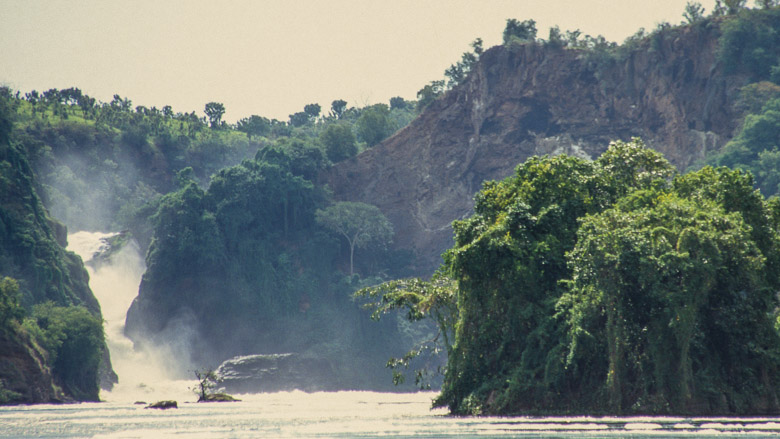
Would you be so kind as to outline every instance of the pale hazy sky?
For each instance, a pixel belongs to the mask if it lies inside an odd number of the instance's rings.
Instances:
[[[536,19],[540,37],[546,38],[549,27],[558,24],[562,30],[578,30],[620,42],[643,26],[650,31],[660,22],[680,23],[686,0],[264,0],[253,1],[179,0],[86,1],[0,0],[0,84],[22,91],[75,87],[106,103],[116,94],[132,99],[134,105],[157,106],[172,105],[175,111],[201,113],[208,101],[224,102],[228,122],[254,114],[284,120],[307,104],[317,102],[327,111],[335,98],[357,106],[386,101],[395,95],[414,100],[417,91],[429,81],[443,78],[443,71],[458,59],[476,37],[483,38],[485,49],[499,43],[507,18]],[[715,0],[699,0],[709,14]]]

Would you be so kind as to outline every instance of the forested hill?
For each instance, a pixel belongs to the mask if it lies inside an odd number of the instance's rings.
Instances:
[[[530,21],[521,23],[520,35],[509,35],[504,45],[486,50],[456,87],[434,101],[422,115],[401,132],[371,150],[329,169],[324,176],[337,199],[372,202],[388,215],[396,229],[395,247],[414,250],[419,259],[419,274],[430,273],[440,262],[439,254],[452,244],[451,220],[470,214],[473,204],[472,197],[484,180],[505,178],[515,167],[533,155],[565,153],[580,157],[594,158],[604,151],[610,141],[640,136],[648,146],[662,152],[680,171],[713,155],[735,136],[746,113],[759,112],[763,103],[778,95],[778,85],[769,82],[771,67],[777,64],[777,9],[769,10],[746,10],[734,15],[692,18],[690,24],[679,26],[660,25],[654,32],[640,32],[618,46],[597,38],[553,30],[547,40],[538,39]],[[757,152],[746,152],[743,156],[756,156]]]
[[[49,215],[38,194],[39,188],[27,151],[12,133],[14,116],[9,99],[0,95],[0,403],[47,403],[71,400],[98,401],[99,383],[107,387],[116,382],[103,335],[101,310],[88,285],[89,277],[78,255],[64,250],[67,244],[66,227]]]

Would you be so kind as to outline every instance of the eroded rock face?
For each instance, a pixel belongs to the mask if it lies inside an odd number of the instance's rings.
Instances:
[[[51,371],[46,365],[45,354],[34,344],[27,339],[26,335],[11,333],[0,332],[0,403],[7,404],[26,404],[68,402],[72,399],[64,394],[54,382]]]
[[[335,390],[339,388],[332,365],[326,360],[298,355],[291,353],[284,354],[254,355],[234,357],[222,363],[216,371],[218,385],[231,393],[256,393],[301,390],[309,392]]]
[[[322,176],[339,200],[360,201],[377,205],[395,226],[395,247],[413,250],[418,258],[418,274],[430,274],[440,262],[440,253],[452,245],[451,221],[470,215],[473,205],[472,197],[486,179],[502,179],[512,174],[515,167],[532,155],[564,153],[592,159],[605,151],[610,141],[638,136],[682,170],[711,150],[720,148],[731,138],[739,120],[733,106],[742,78],[723,74],[715,59],[718,29],[681,28],[669,32],[667,37],[653,44],[648,38],[634,50],[604,65],[581,51],[557,49],[536,44],[492,48],[484,53],[468,80],[433,103],[416,120],[388,140],[350,160],[337,164]]]

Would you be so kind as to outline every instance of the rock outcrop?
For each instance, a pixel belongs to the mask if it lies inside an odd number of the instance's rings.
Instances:
[[[413,250],[417,254],[419,274],[429,274],[440,262],[440,253],[452,244],[451,221],[470,215],[473,195],[485,180],[506,178],[517,165],[531,156],[563,153],[592,158],[604,151],[610,141],[638,136],[682,170],[711,150],[720,148],[731,138],[740,118],[733,105],[744,78],[724,74],[716,59],[718,27],[676,27],[643,40],[634,49],[624,48],[610,55],[534,44],[494,47],[483,54],[467,80],[431,104],[415,121],[386,141],[352,159],[336,165],[321,177],[333,188],[336,199],[370,203],[378,206],[395,226],[395,247]]]
[[[7,332],[0,330],[0,403],[10,404],[52,403],[72,401],[55,383],[50,369],[47,365],[46,354],[30,340],[24,333],[13,331]]]
[[[234,357],[222,363],[216,371],[218,385],[230,393],[256,393],[301,390],[309,392],[336,390],[344,387],[338,385],[332,365],[326,360],[320,358],[306,357],[291,353],[284,354],[254,355]]]
[[[177,409],[178,405],[177,401],[171,400],[163,400],[148,405],[144,409],[158,409],[163,410],[172,409]]]

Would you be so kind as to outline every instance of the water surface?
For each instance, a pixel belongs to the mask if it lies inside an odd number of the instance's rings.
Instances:
[[[160,410],[148,409],[128,401],[115,401],[67,405],[45,405],[0,408],[0,437],[15,438],[258,438],[364,438],[387,437],[414,438],[524,437],[587,438],[622,438],[663,437],[667,438],[780,437],[780,419],[772,418],[574,417],[496,417],[462,418],[447,416],[445,409],[430,410],[433,393],[400,394],[369,392],[346,392],[324,393],[283,392],[274,394],[240,395],[243,401],[236,403],[196,403],[194,394],[188,399],[179,401],[179,409]]]

